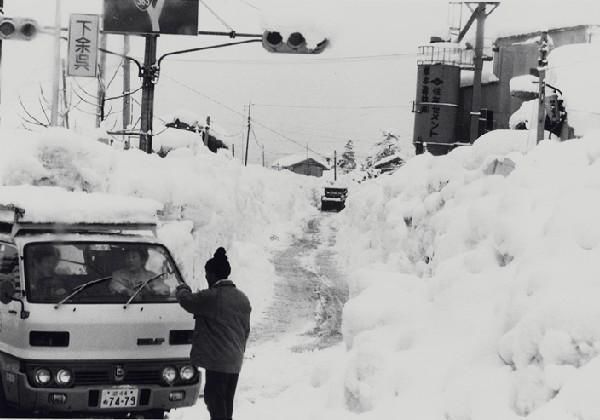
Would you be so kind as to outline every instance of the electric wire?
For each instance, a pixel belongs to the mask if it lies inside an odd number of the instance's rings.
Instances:
[[[223,107],[231,112],[243,117],[247,119],[246,115],[223,103],[211,97],[188,85],[174,78],[169,76],[164,77],[196,94],[205,98]],[[257,125],[270,132],[304,149],[306,148],[306,145],[274,129],[259,121],[252,117],[251,120],[253,122]],[[326,156],[310,148],[308,149],[317,155],[322,157],[326,157]]]
[[[234,31],[234,29],[223,19],[203,0],[200,0],[200,3],[220,22],[230,31]]]
[[[412,59],[417,57],[418,53],[395,53],[391,54],[372,55],[358,56],[352,56],[332,57],[318,58],[306,60],[300,60],[296,61],[275,59],[271,60],[261,59],[200,59],[174,59],[170,61],[189,63],[220,64],[238,64],[261,65],[303,65],[326,64],[343,62],[347,64],[395,59],[408,58]]]
[[[258,11],[262,10],[256,6],[248,1],[249,0],[237,0],[244,4]]]

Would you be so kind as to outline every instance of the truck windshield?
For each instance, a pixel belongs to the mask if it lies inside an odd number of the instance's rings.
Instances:
[[[25,270],[27,297],[30,302],[39,303],[58,303],[69,297],[66,303],[88,304],[105,303],[126,303],[134,296],[132,303],[154,303],[175,302],[175,287],[183,281],[168,251],[162,245],[138,243],[91,242],[43,242],[25,245]],[[146,282],[145,286],[138,290]]]

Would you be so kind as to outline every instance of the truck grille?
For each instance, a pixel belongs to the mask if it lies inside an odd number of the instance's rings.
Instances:
[[[118,381],[114,378],[112,366],[103,366],[102,368],[88,369],[78,369],[74,371],[75,385],[117,384],[129,384],[133,385],[144,384],[159,384],[161,380],[160,372],[160,368],[134,368],[130,366],[124,365],[125,373],[123,380]]]

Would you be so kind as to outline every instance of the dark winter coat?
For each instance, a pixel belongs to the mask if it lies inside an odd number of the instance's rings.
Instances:
[[[194,314],[195,324],[191,354],[192,363],[208,370],[227,373],[240,373],[246,344],[250,330],[250,317],[251,307],[248,299],[244,293],[237,289],[234,283],[230,280],[220,280],[210,288],[194,293],[187,287],[178,288],[176,296],[181,306],[187,311]]]

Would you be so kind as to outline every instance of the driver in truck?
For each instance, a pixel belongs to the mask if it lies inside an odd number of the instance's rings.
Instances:
[[[31,287],[33,295],[47,297],[63,297],[67,292],[61,279],[57,277],[56,269],[61,257],[58,249],[51,245],[39,246],[35,248],[32,255],[31,277]]]
[[[158,274],[146,269],[146,264],[149,257],[148,250],[142,247],[132,247],[125,250],[125,261],[126,267],[113,272],[111,281],[109,284],[109,288],[112,293],[132,296],[143,283],[151,279],[157,279],[144,286],[143,293],[147,293],[164,296],[170,294],[170,287],[166,285],[162,279],[158,278]]]

